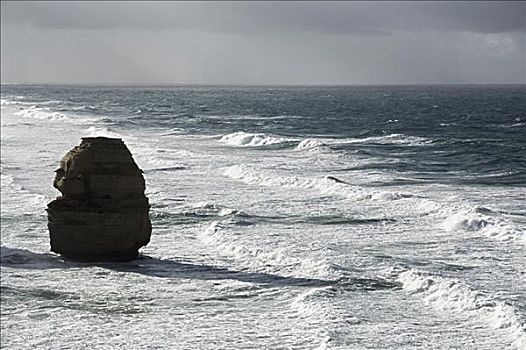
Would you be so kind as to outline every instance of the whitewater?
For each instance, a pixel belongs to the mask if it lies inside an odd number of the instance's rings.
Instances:
[[[1,348],[121,349],[526,349],[526,99],[525,86],[240,87],[183,86],[167,87],[1,85]],[[85,136],[122,137],[144,174],[153,228],[151,243],[141,250],[141,258],[128,263],[85,263],[72,261],[50,252],[45,205],[60,194],[51,186],[60,158]]]

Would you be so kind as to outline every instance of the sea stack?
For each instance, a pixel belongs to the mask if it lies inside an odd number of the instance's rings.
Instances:
[[[128,261],[137,258],[139,248],[149,243],[151,234],[151,224],[149,216],[149,203],[145,193],[145,181],[141,170],[134,161],[131,153],[121,139],[100,137],[82,138],[81,144],[75,147],[63,157],[57,170],[53,184],[63,195],[49,203],[47,208],[51,250],[69,258],[93,261]]]

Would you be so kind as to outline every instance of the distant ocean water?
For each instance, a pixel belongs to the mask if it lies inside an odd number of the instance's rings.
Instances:
[[[526,86],[509,86],[218,87],[196,86],[157,87],[1,85],[1,347],[6,349],[49,348],[94,349],[281,349],[526,349]],[[119,137],[125,141],[145,175],[153,225],[152,242],[142,250],[143,258],[129,263],[78,264],[50,253],[45,205],[59,194],[51,185],[60,158],[85,136]]]

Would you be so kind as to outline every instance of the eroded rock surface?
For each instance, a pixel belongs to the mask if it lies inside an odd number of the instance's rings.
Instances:
[[[148,198],[144,195],[145,183],[142,173],[122,140],[102,137],[83,138],[81,144],[75,147],[62,158],[53,184],[63,195],[48,204],[48,226],[50,234],[51,250],[68,257],[86,260],[109,261],[127,261],[137,258],[139,248],[149,243],[151,232]]]

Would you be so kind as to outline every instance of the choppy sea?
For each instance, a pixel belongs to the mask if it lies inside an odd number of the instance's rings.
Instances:
[[[526,349],[526,89],[525,85],[471,86],[240,87],[232,86],[63,86],[1,85],[1,348],[11,349]],[[139,260],[126,263],[78,263],[50,253],[45,205],[60,194],[51,185],[61,157],[85,136],[122,137],[144,174],[151,206],[152,239]]]

